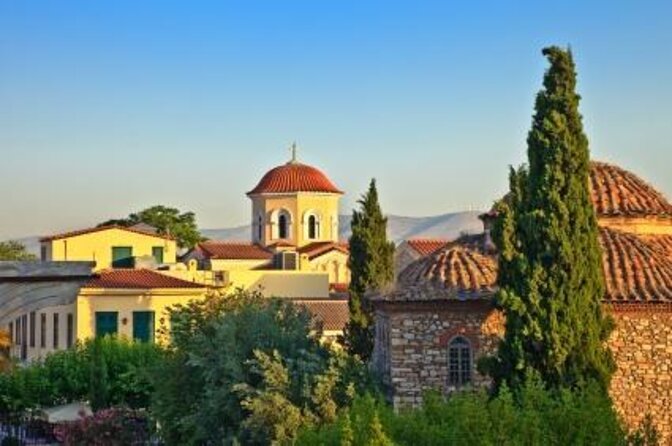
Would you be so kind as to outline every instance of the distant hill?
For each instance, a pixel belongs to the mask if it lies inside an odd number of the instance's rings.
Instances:
[[[446,238],[450,239],[458,237],[461,233],[478,233],[482,231],[482,224],[478,218],[480,211],[466,211],[427,217],[408,217],[392,215],[388,215],[388,237],[397,244],[405,239],[423,237],[430,238]],[[248,241],[251,236],[251,229],[250,225],[245,225],[231,228],[215,229],[205,229],[201,231],[204,236],[216,240],[229,240]],[[350,227],[351,215],[341,215],[339,224],[340,228],[340,240],[347,240],[352,232]]]
[[[477,216],[482,212],[476,211],[449,213],[441,215],[428,217],[408,217],[392,215],[388,215],[388,235],[396,244],[406,239],[422,237],[429,238],[455,238],[464,233],[481,233],[482,225]],[[202,229],[202,234],[210,239],[236,241],[249,241],[251,236],[251,228],[247,225],[229,228],[213,229]],[[39,237],[25,237],[17,240],[25,245],[28,251],[38,256],[40,252]],[[350,225],[351,215],[340,215],[340,240],[347,240],[351,233]]]

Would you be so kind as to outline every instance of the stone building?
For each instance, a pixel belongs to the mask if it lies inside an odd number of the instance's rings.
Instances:
[[[615,328],[608,342],[617,364],[610,391],[618,411],[629,426],[637,426],[648,413],[666,440],[672,439],[672,206],[662,194],[628,171],[606,163],[592,163],[590,179],[591,195],[598,217],[600,242],[603,250],[603,268],[607,291],[603,300],[605,308],[614,318]],[[496,290],[496,253],[492,252],[489,236],[490,226],[496,215],[491,212],[483,215],[484,233],[479,237],[453,241],[439,250],[412,263],[401,273],[394,288],[373,296],[376,325],[374,364],[387,387],[388,396],[395,406],[421,404],[424,390],[433,389],[448,393],[466,385],[489,385],[488,378],[479,374],[476,368],[479,358],[493,353],[504,330],[504,317],[494,306],[492,298]]]

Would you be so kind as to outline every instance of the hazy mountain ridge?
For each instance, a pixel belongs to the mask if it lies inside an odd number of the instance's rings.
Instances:
[[[482,224],[478,218],[480,211],[465,211],[426,217],[409,217],[393,215],[388,215],[388,237],[396,243],[411,238],[442,238],[453,239],[464,233],[478,233],[482,231]],[[202,234],[209,239],[248,242],[251,236],[251,228],[248,224],[231,228],[209,229],[201,229]],[[39,256],[40,250],[39,237],[23,237],[16,240],[24,244],[29,252]],[[341,215],[339,219],[340,231],[340,240],[347,240],[351,233],[350,224],[352,215]]]
[[[482,224],[478,218],[480,211],[466,211],[427,217],[409,217],[393,215],[388,215],[388,237],[396,243],[411,238],[444,238],[453,239],[464,233],[478,233],[482,231]],[[215,240],[226,240],[249,241],[251,236],[251,229],[250,225],[245,225],[231,228],[215,229],[206,229],[200,230],[204,236]],[[351,233],[350,223],[352,219],[351,215],[341,215],[339,219],[340,233],[340,240],[347,240]]]

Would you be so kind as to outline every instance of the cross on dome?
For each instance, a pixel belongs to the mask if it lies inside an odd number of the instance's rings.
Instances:
[[[298,163],[297,156],[297,146],[296,142],[293,142],[291,146],[290,145],[291,157],[290,164],[294,164]]]

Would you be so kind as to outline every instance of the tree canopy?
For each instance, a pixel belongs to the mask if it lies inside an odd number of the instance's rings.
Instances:
[[[230,295],[210,295],[203,301],[194,301],[171,310],[170,347],[166,360],[156,372],[152,411],[162,426],[162,435],[167,444],[274,444],[291,443],[299,428],[312,424],[333,421],[339,408],[348,404],[368,378],[365,365],[320,343],[321,330],[316,326],[307,310],[285,300],[265,298],[258,294],[238,291]]]
[[[135,213],[131,213],[127,218],[117,219],[110,219],[98,225],[103,226],[115,225],[128,227],[142,223],[156,228],[157,232],[162,235],[168,235],[175,238],[179,247],[184,248],[191,248],[204,239],[200,233],[196,224],[196,218],[194,212],[182,212],[178,209],[161,205],[156,205]]]
[[[37,257],[33,254],[28,252],[23,244],[17,241],[5,241],[0,243],[0,260],[11,261],[26,261],[37,260]]]
[[[360,209],[353,211],[352,224],[352,234],[349,241],[349,247],[350,251],[348,263],[351,273],[351,281],[349,287],[350,297],[349,301],[350,319],[344,331],[344,343],[349,353],[357,355],[364,360],[368,360],[373,350],[373,310],[371,304],[365,296],[368,291],[376,290],[393,281],[394,277],[394,244],[387,241],[387,219],[383,214],[379,202],[375,179],[372,179],[367,192],[358,202]]]
[[[584,133],[578,107],[580,97],[576,92],[576,73],[571,51],[552,46],[542,51],[551,63],[544,77],[543,88],[537,95],[532,126],[528,136],[528,166],[510,170],[510,193],[498,205],[499,216],[493,232],[494,239],[499,248],[499,301],[506,316],[506,333],[495,361],[490,366],[490,371],[499,383],[506,382],[514,387],[520,386],[528,373],[538,374],[549,386],[575,386],[582,382],[596,380],[605,390],[615,366],[605,342],[611,328],[611,320],[602,313],[601,302],[605,291],[596,215],[590,199],[588,139]]]

